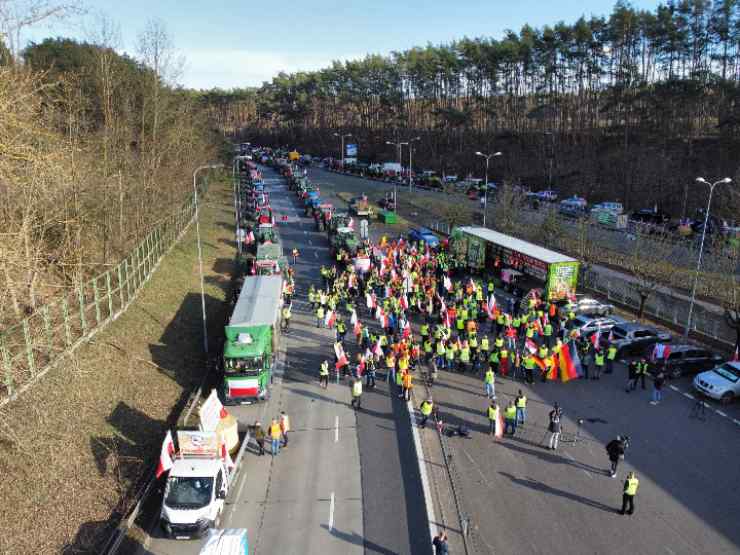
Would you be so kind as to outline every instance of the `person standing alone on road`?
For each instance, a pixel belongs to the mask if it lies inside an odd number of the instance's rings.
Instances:
[[[486,372],[484,380],[486,396],[490,399],[495,399],[495,376],[493,371],[490,366]]]
[[[361,405],[362,387],[362,382],[360,378],[355,379],[352,385],[352,396],[351,405],[356,409],[360,409]]]
[[[623,459],[626,449],[626,443],[621,436],[616,436],[618,437],[607,444],[606,449],[611,464],[610,475],[612,478],[616,477],[617,469],[620,459]]]
[[[664,385],[665,381],[665,376],[663,371],[659,371],[654,380],[653,387],[652,399],[650,402],[651,404],[656,405],[662,400],[662,389]]]
[[[496,400],[491,400],[490,405],[487,409],[487,415],[489,422],[489,435],[495,435],[496,431],[496,426],[499,412],[499,408],[495,401]]]
[[[320,384],[324,389],[328,388],[329,372],[329,364],[328,360],[324,360],[321,364],[320,371]]]
[[[561,433],[561,423],[562,411],[557,403],[555,403],[553,409],[549,414],[549,423],[548,430],[550,434],[549,443],[549,449],[553,450],[557,449]]]
[[[634,511],[634,501],[639,485],[639,481],[633,472],[630,472],[624,484],[622,507],[620,511],[621,516],[625,514],[632,515]]]

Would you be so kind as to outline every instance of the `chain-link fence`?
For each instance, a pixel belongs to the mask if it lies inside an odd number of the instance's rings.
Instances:
[[[36,310],[33,314],[0,333],[0,406],[5,405],[43,376],[57,361],[73,351],[125,311],[142,287],[150,278],[164,254],[177,242],[193,220],[195,212],[194,198],[190,195],[179,211],[163,220],[116,266],[102,274],[80,284],[77,288],[68,290],[60,297]],[[202,193],[206,191],[208,181],[204,178],[199,188]]]

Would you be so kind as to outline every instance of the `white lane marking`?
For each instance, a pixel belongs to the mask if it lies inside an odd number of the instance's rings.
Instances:
[[[414,409],[410,399],[407,403],[407,410],[409,415],[416,455],[419,467],[425,504],[427,512],[427,516],[429,528],[428,531],[430,539],[434,537],[435,533],[435,524],[436,520],[435,516],[433,503],[421,442],[419,429],[415,421]]]
[[[593,479],[593,477],[590,472],[589,472],[585,469],[581,467],[578,468],[583,471],[589,478]],[[569,453],[565,452],[564,454],[570,459],[574,462],[579,462]]]
[[[314,251],[314,256],[317,260],[318,258],[318,252],[316,251]]]
[[[683,395],[688,398],[693,400],[694,398],[694,396],[688,393],[684,392]]]
[[[740,420],[736,419],[733,419],[733,423],[735,423],[735,424],[740,426]]]
[[[307,235],[308,233],[308,231],[306,230],[304,230],[304,235]]]
[[[309,245],[311,245],[312,247],[313,243],[311,239],[310,238],[308,241]]]
[[[727,414],[722,411],[715,409],[716,414],[717,414],[723,417],[727,417]]]
[[[329,532],[332,532],[334,523],[335,498],[335,493],[333,492],[331,493],[329,514],[328,527]]]
[[[335,437],[334,441],[337,442],[338,442],[339,438],[339,419],[338,414],[335,418]]]
[[[679,392],[681,391],[676,387],[677,386],[672,385],[668,386],[674,391]]]

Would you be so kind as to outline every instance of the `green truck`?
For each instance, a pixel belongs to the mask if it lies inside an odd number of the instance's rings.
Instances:
[[[351,256],[355,255],[360,245],[359,241],[354,232],[354,230],[348,227],[341,227],[336,230],[336,233],[331,236],[329,242],[331,255],[334,256],[340,251],[345,251]]]
[[[246,404],[269,398],[269,392],[272,379],[272,370],[280,339],[283,282],[282,276],[254,276],[246,277],[233,312],[225,329],[225,342],[223,356],[224,376],[222,390],[223,404]]]
[[[256,253],[253,264],[252,274],[263,276],[276,275],[280,275],[287,266],[287,263],[282,254],[282,245],[279,243],[266,242],[257,245]]]
[[[452,259],[457,267],[469,269],[479,273],[492,273],[503,280],[508,285],[524,289],[542,288],[546,299],[551,300],[562,300],[575,296],[579,271],[579,262],[575,259],[528,242],[482,227],[464,226],[455,228],[450,238],[450,244]],[[515,279],[518,283],[510,283],[509,279]]]

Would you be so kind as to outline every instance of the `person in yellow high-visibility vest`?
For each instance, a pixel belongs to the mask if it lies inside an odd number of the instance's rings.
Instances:
[[[495,401],[496,400],[491,400],[490,406],[487,409],[487,414],[489,422],[489,434],[494,435],[496,431],[496,422],[498,418],[499,408]]]
[[[279,452],[281,435],[282,435],[280,424],[277,418],[273,418],[270,425],[271,451],[273,456],[276,456]]]
[[[432,413],[433,409],[433,402],[432,398],[428,398],[422,402],[420,407],[420,411],[422,415],[422,419],[419,424],[420,427],[425,427],[427,420]]]
[[[639,486],[639,481],[633,472],[629,472],[626,480],[624,483],[622,507],[620,511],[621,515],[627,514],[632,515],[634,511],[634,499],[637,493]]]
[[[513,436],[516,431],[516,408],[513,402],[511,400],[504,411],[505,427],[505,433],[509,434]]]
[[[518,394],[515,400],[517,426],[525,424],[526,419],[526,413],[527,397],[523,394],[521,390],[518,390]]]
[[[358,378],[353,381],[352,387],[352,395],[351,406],[357,409],[361,409],[362,384],[362,380]]]
[[[489,367],[485,374],[484,380],[486,396],[490,399],[495,398],[495,375],[493,369],[489,365]]]

